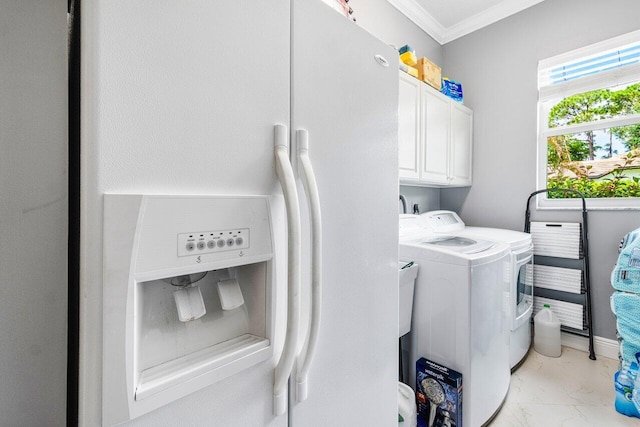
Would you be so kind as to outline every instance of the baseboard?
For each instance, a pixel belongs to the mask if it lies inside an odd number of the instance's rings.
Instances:
[[[601,337],[594,336],[594,349],[596,356],[604,357],[616,360],[618,359],[619,349],[618,341]],[[587,352],[589,351],[588,338],[563,332],[561,334],[561,339],[562,345]]]

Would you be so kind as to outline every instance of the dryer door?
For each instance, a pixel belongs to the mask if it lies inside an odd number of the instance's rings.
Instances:
[[[511,330],[515,330],[525,322],[529,320],[532,312],[533,296],[533,254],[531,250],[513,254],[514,258],[513,263],[514,270],[512,274],[514,275],[513,280],[514,287],[512,291],[512,306],[514,311],[512,318]]]

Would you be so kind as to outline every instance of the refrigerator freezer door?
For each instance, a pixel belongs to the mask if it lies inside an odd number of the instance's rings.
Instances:
[[[273,159],[273,124],[289,123],[290,97],[290,0],[262,2],[243,0],[228,2],[217,1],[163,2],[154,1],[96,0],[82,4],[82,26],[81,185],[80,324],[79,417],[81,426],[100,425],[102,417],[103,291],[103,194],[239,195],[280,194]],[[274,358],[164,406],[138,418],[129,424],[140,426],[169,425],[210,425],[213,419],[219,425],[287,425],[287,416],[272,416],[272,402],[274,367],[284,336],[283,316],[279,313]],[[285,236],[284,219],[274,219],[274,235]],[[277,298],[285,298],[286,291],[278,288]]]
[[[398,97],[397,52],[372,36],[319,1],[293,1],[292,76],[292,132],[301,129],[308,131],[309,155],[316,177],[321,206],[323,227],[322,320],[315,353],[308,377],[308,398],[300,403],[290,391],[291,427],[304,427],[342,425],[393,425],[397,423],[398,234],[397,101]],[[307,326],[310,282],[309,253],[309,214],[303,202],[303,265],[302,324]],[[376,59],[377,54],[390,62],[387,68]],[[304,187],[299,179],[299,192]]]

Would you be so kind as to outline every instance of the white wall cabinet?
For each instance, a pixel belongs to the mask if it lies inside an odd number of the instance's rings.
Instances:
[[[425,184],[448,185],[450,168],[449,162],[450,152],[450,100],[431,89],[425,83],[421,89],[421,140],[420,148],[421,157],[420,182]]]
[[[401,76],[399,82],[399,101],[398,124],[399,158],[398,158],[400,179],[412,182],[417,182],[420,177],[419,155],[420,137],[420,88],[421,82],[401,71]],[[402,74],[405,74],[404,79]]]
[[[399,112],[399,175],[401,184],[438,187],[457,187],[470,186],[472,182],[472,130],[473,112],[468,108],[439,93],[435,89],[400,71]]]

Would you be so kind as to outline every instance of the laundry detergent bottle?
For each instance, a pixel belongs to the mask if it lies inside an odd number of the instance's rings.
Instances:
[[[551,357],[559,357],[561,354],[561,347],[560,322],[555,313],[551,310],[549,305],[545,304],[543,309],[538,312],[534,318],[534,347],[535,351],[543,355]]]

